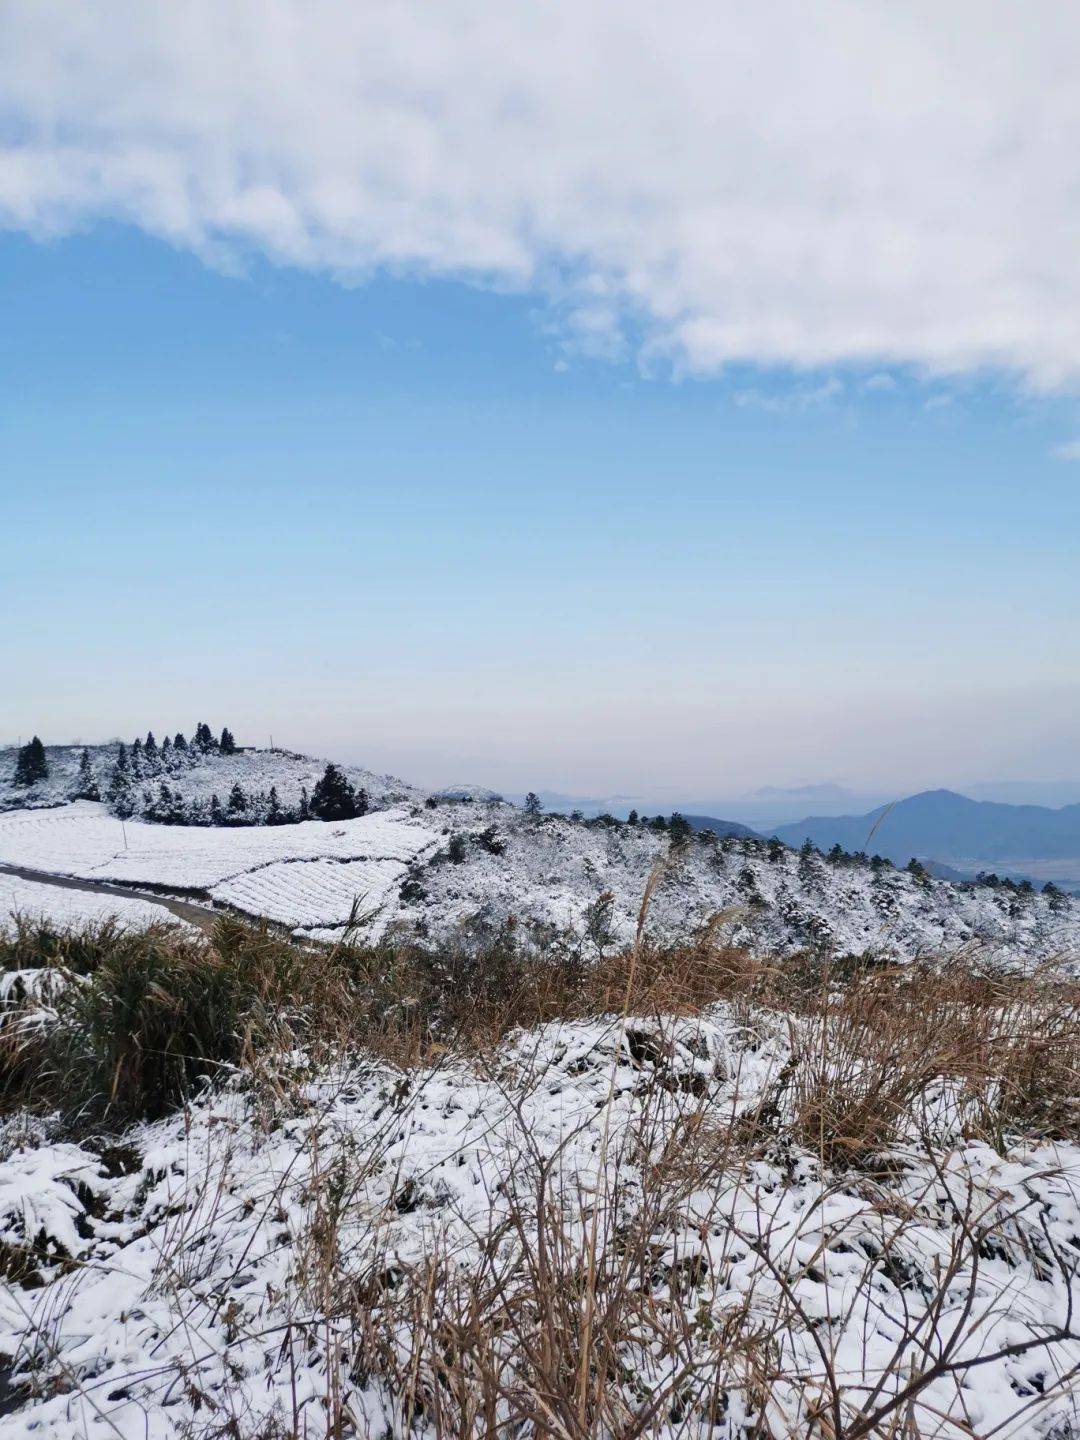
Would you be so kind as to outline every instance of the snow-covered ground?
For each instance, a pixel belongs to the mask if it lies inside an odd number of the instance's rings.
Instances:
[[[0,934],[13,928],[13,918],[16,914],[31,920],[46,919],[56,926],[65,927],[98,924],[110,919],[135,930],[157,922],[178,923],[168,910],[140,897],[113,896],[66,889],[27,880],[0,871]]]
[[[0,1348],[19,1407],[0,1419],[0,1437],[157,1439],[192,1434],[414,1437],[540,1434],[533,1425],[497,1433],[489,1423],[543,1402],[545,1352],[563,1356],[560,1383],[572,1389],[582,1332],[555,1333],[534,1310],[544,1266],[580,1286],[590,1245],[600,1316],[619,1282],[630,1287],[613,1353],[603,1355],[621,1434],[730,1440],[751,1435],[833,1435],[829,1370],[839,1383],[843,1422],[888,1399],[944,1354],[951,1366],[873,1435],[1067,1437],[1080,1418],[1066,1378],[1080,1363],[1080,1339],[1040,1344],[1079,1301],[1080,1151],[1071,1145],[1014,1143],[1001,1152],[953,1133],[947,1105],[937,1114],[934,1152],[903,1143],[880,1174],[832,1173],[791,1145],[723,1160],[728,1122],[756,1111],[786,1052],[783,1027],[717,1010],[700,1020],[555,1024],[516,1038],[490,1067],[455,1059],[407,1076],[374,1063],[278,1081],[272,1105],[241,1085],[103,1147],[55,1141],[21,1121],[0,1136],[0,1247],[30,1258],[30,1275],[0,1290]],[[484,1317],[490,1350],[468,1348],[470,1304]],[[484,1354],[506,1389],[484,1392]],[[548,1252],[538,1246],[537,1214],[544,1213]],[[764,1402],[763,1428],[743,1428]],[[583,1312],[567,1296],[570,1328]]]
[[[373,937],[392,925],[439,939],[463,926],[495,929],[511,917],[540,940],[559,932],[594,935],[586,944],[626,942],[633,934],[641,901],[655,866],[662,868],[648,914],[648,930],[655,938],[675,941],[712,922],[732,941],[772,953],[789,953],[818,944],[844,953],[881,952],[907,956],[977,947],[994,955],[1032,960],[1080,955],[1080,901],[954,884],[854,862],[840,864],[751,840],[716,840],[696,835],[673,853],[666,834],[645,827],[574,821],[552,815],[533,820],[511,805],[495,802],[397,805],[350,821],[250,828],[188,828],[117,820],[101,804],[78,802],[47,810],[13,810],[0,815],[0,862],[68,876],[186,893],[326,939],[334,939],[358,905]]]

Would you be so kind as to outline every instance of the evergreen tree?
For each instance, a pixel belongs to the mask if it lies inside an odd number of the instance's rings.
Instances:
[[[225,825],[225,816],[219,798],[216,793],[211,796],[209,814],[210,824],[214,826]]]
[[[1048,900],[1051,909],[1056,912],[1068,908],[1068,901],[1066,895],[1053,881],[1047,881],[1043,888],[1043,893]]]
[[[771,837],[767,844],[767,852],[769,863],[776,864],[783,862],[785,847],[781,841],[775,837]]]
[[[188,806],[186,823],[190,826],[197,827],[206,827],[210,822],[209,807],[201,797],[195,797]]]
[[[248,800],[240,784],[235,782],[229,796],[227,809],[230,817],[235,818],[240,816],[248,811]]]
[[[671,847],[680,847],[686,845],[693,833],[691,824],[680,814],[675,812],[671,815],[668,825]]]
[[[203,753],[207,753],[217,748],[218,743],[206,722],[201,722],[196,727],[194,743],[197,749]]]
[[[541,813],[543,806],[539,797],[535,792],[529,791],[525,798],[524,809],[526,814],[533,818],[538,817]]]
[[[88,748],[84,747],[80,761],[78,780],[74,798],[99,801],[101,797],[100,791],[92,765]]]
[[[172,744],[170,737],[166,734],[161,746],[161,758],[163,763],[167,763],[171,756]]]
[[[144,792],[143,818],[154,823],[167,823],[172,804],[172,793],[166,782],[161,781],[156,797],[148,791]]]
[[[306,787],[302,787],[299,811],[299,819],[301,823],[311,819],[311,813],[308,792]]]
[[[270,789],[267,803],[265,823],[269,825],[279,825],[285,822],[285,816],[280,803],[276,786],[272,785]]]
[[[227,755],[235,754],[237,749],[234,737],[231,731],[227,727],[222,730],[219,744],[220,752]]]
[[[174,737],[173,742],[173,747],[176,752],[180,752],[185,754],[188,750],[188,744],[183,732],[177,732]]]
[[[127,747],[121,742],[118,749],[117,758],[110,776],[106,794],[109,802],[115,811],[121,796],[131,790],[131,772]]]
[[[629,813],[627,822],[629,825],[636,826],[639,820],[639,816],[636,809],[631,809]]]
[[[158,746],[152,731],[148,731],[146,739],[143,746],[144,757],[148,766],[151,770],[156,767],[158,759]]]
[[[363,803],[359,807],[356,791],[341,770],[332,763],[328,763],[322,777],[314,787],[310,803],[311,814],[324,821],[334,821],[354,818],[366,810],[366,796],[361,792]]]
[[[20,786],[30,786],[48,778],[49,770],[44,746],[36,735],[27,743],[18,750],[14,780],[14,784]]]

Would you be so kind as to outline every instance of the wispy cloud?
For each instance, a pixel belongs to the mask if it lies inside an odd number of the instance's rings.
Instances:
[[[1075,440],[1058,445],[1052,449],[1052,457],[1065,461],[1080,462],[1080,440]]]
[[[826,0],[810,12],[795,0],[674,0],[524,0],[508,7],[468,0],[437,6],[339,0],[189,0],[181,6],[113,0],[72,10],[69,0],[8,0],[0,9],[0,223],[47,236],[102,218],[122,219],[223,264],[256,247],[274,260],[359,279],[382,267],[543,294],[578,350],[615,359],[631,350],[700,373],[738,361],[803,368],[905,364],[942,375],[999,366],[1043,386],[1080,384],[1080,270],[1074,260],[1080,217],[1080,124],[1075,68],[1080,9],[1048,0],[897,6],[885,0]]]
[[[878,372],[869,376],[861,382],[860,389],[866,393],[888,393],[895,392],[898,386],[894,377],[886,372]]]
[[[831,403],[845,393],[845,385],[836,377],[830,377],[820,383],[812,385],[795,386],[785,390],[764,390],[753,388],[736,391],[733,398],[736,405],[744,409],[756,409],[772,413],[787,413],[806,410]]]

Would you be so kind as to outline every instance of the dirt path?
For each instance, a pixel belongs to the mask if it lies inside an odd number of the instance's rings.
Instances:
[[[194,924],[208,932],[212,929],[215,919],[214,911],[193,903],[154,893],[102,882],[66,877],[8,864],[0,863],[0,873],[6,873],[28,881],[64,889],[129,899],[138,898],[160,906],[176,917]]]

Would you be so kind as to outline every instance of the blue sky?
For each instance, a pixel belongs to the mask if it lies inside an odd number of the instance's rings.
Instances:
[[[702,802],[772,785],[835,781],[877,793],[988,780],[1080,780],[1077,538],[1080,533],[1080,12],[1055,1],[957,0],[956,5],[730,0],[522,0],[518,5],[196,0],[167,8],[120,0],[71,14],[64,0],[8,0],[0,10],[0,493],[5,524],[0,736],[88,737],[227,721],[240,736],[328,752],[423,780]]]
[[[767,783],[836,778],[873,788],[1005,776],[1067,778],[1074,763],[1079,470],[1052,453],[1070,432],[1069,401],[1026,398],[1001,382],[920,382],[904,371],[749,369],[707,380],[643,373],[636,362],[568,356],[534,302],[453,282],[382,279],[352,287],[257,259],[227,275],[128,227],[109,225],[47,244],[14,235],[0,241],[5,326],[0,351],[7,549],[4,730],[61,740],[224,717],[245,737],[350,754],[433,781],[477,776],[497,785],[711,797]]]

